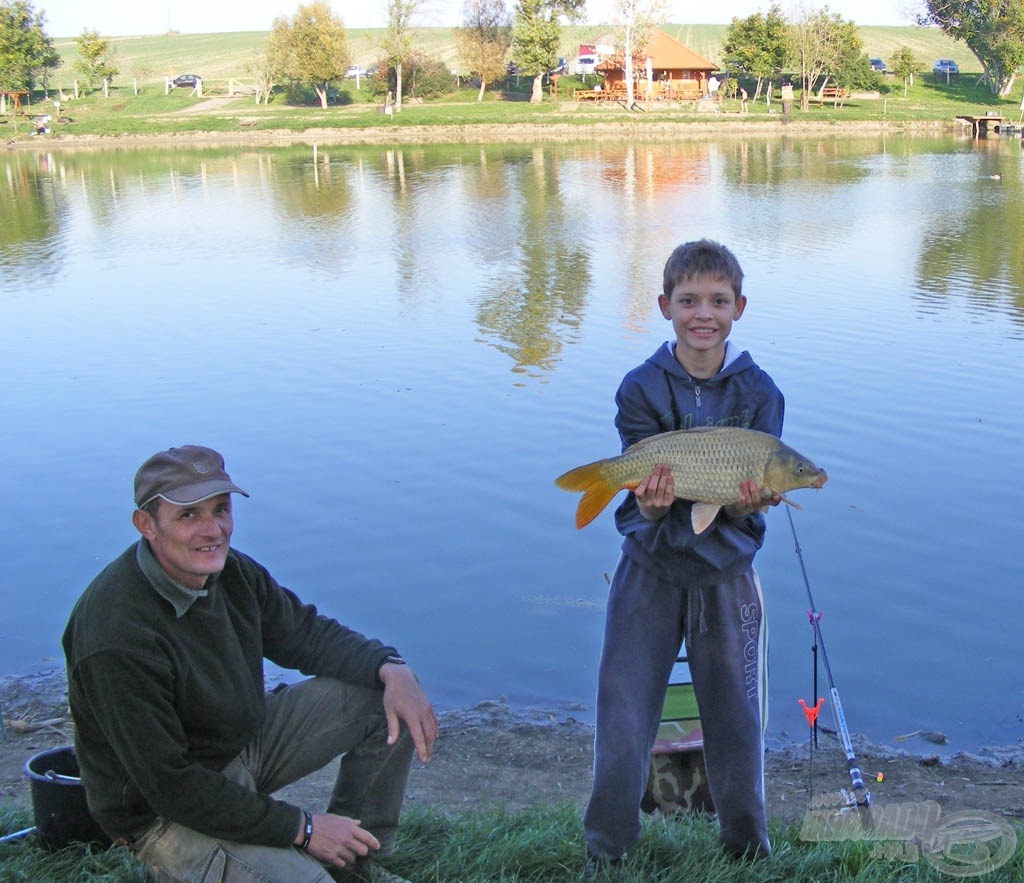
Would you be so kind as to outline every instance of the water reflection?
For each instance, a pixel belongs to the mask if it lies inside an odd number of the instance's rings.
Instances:
[[[431,255],[449,233],[469,245],[479,274],[478,320],[484,339],[512,357],[518,369],[549,369],[565,337],[577,330],[596,269],[592,243],[613,226],[628,287],[625,323],[636,323],[648,308],[650,267],[663,259],[664,246],[655,225],[675,226],[694,216],[720,217],[726,201],[724,227],[741,238],[775,237],[783,241],[807,239],[817,248],[843,248],[850,229],[891,206],[865,203],[882,181],[914,205],[902,214],[920,227],[919,247],[904,257],[916,267],[921,297],[928,310],[940,308],[949,293],[961,291],[972,303],[998,303],[1019,315],[1024,304],[1024,221],[1012,197],[1021,186],[1019,154],[1008,144],[890,137],[874,139],[732,139],[706,143],[529,145],[251,150],[34,153],[10,152],[0,160],[0,265],[5,273],[26,280],[59,274],[68,255],[66,234],[75,214],[86,212],[97,237],[116,237],[128,219],[151,213],[154,202],[180,202],[198,191],[207,200],[223,200],[225,190],[267,200],[246,222],[271,225],[278,258],[335,273],[354,257],[355,228],[369,224],[388,244],[402,299],[415,298],[425,279],[443,279],[447,269]],[[224,245],[245,232],[224,230]]]
[[[1019,157],[1008,157],[997,141],[996,148],[990,143],[979,149],[979,155],[961,153],[939,168],[933,207],[921,215],[921,249],[916,262],[918,296],[924,310],[931,313],[944,308],[961,309],[969,316],[978,316],[989,310],[1011,314],[1019,333],[1024,305],[1024,220],[1018,206],[1018,196],[1022,183]]]
[[[591,283],[590,254],[582,226],[572,222],[571,194],[564,187],[560,158],[557,152],[538,146],[531,151],[529,162],[509,167],[509,185],[517,195],[509,211],[499,212],[495,223],[488,223],[486,229],[508,244],[508,252],[497,261],[484,266],[487,279],[477,300],[477,319],[483,338],[514,359],[516,371],[551,371],[565,336],[577,332]]]
[[[60,231],[65,210],[50,169],[50,158],[46,155],[18,155],[8,156],[0,171],[0,268],[14,281],[28,285],[59,271]]]

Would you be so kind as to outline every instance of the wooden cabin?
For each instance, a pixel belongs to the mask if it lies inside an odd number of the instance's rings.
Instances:
[[[636,100],[696,100],[708,96],[708,81],[717,66],[660,30],[655,30],[652,40],[645,51],[646,59],[634,65],[634,96]],[[621,58],[608,58],[596,67],[603,78],[601,88],[592,95],[577,95],[581,90],[575,90],[573,98],[608,98],[621,101],[626,92],[624,64]],[[648,68],[651,75],[648,82]]]

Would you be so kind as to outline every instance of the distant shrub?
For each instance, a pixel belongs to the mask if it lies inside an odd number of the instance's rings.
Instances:
[[[415,58],[403,65],[403,98],[430,99],[453,94],[459,90],[457,78],[442,61],[434,59],[423,59]],[[389,90],[394,96],[397,81],[395,69],[380,65],[372,77],[368,78],[367,87],[374,96],[383,98]]]

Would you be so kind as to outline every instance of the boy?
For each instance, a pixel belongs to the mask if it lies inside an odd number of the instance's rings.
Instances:
[[[762,543],[765,527],[756,481],[745,482],[740,488],[741,502],[724,510],[704,533],[695,536],[690,521],[691,502],[675,499],[671,470],[660,464],[616,510],[616,525],[624,537],[621,556],[610,588],[598,688],[593,789],[584,818],[588,858],[583,878],[594,877],[605,863],[619,860],[640,838],[639,812],[668,679],[683,638],[701,716],[708,783],[718,815],[720,842],[734,856],[769,856],[763,793],[763,748],[766,636],[760,587],[752,567],[753,556]],[[657,433],[700,426],[736,426],[781,435],[784,398],[769,376],[726,338],[746,308],[741,268],[729,249],[706,239],[678,246],[666,262],[659,304],[663,316],[672,323],[675,337],[624,378],[616,395],[616,424],[624,448]]]

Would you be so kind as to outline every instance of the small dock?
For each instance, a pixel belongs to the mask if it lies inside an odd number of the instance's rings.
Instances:
[[[984,138],[992,136],[998,137],[1005,124],[1008,129],[1010,125],[1008,118],[998,115],[993,112],[989,112],[984,115],[977,116],[973,115],[958,115],[957,119],[970,124],[975,138]]]

